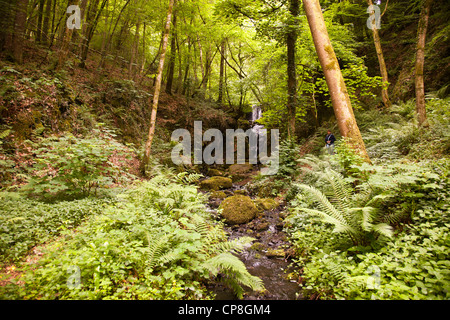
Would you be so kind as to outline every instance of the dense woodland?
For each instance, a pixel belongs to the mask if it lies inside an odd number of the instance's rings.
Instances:
[[[209,0],[0,0],[0,299],[178,299],[220,299],[219,291],[230,290],[237,299],[318,299],[445,300],[450,298],[450,179],[450,2],[439,0]],[[279,131],[279,166],[275,175],[261,175],[262,163],[174,163],[170,155],[179,142],[171,140],[174,130],[185,129],[194,134],[194,121],[202,121],[202,130],[249,129],[256,124]],[[261,274],[255,266],[286,263],[270,271],[280,279],[276,286],[268,280],[274,275]],[[334,155],[327,152],[324,140],[329,129],[336,137]],[[288,297],[273,293],[286,284],[293,293]],[[260,119],[251,118],[256,107],[263,111]]]

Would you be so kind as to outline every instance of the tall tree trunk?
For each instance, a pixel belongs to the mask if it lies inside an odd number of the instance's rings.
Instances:
[[[16,11],[14,25],[14,32],[12,42],[12,48],[14,60],[21,65],[23,62],[23,45],[25,40],[24,36],[26,24],[27,12],[28,4],[28,0],[17,0]]]
[[[201,87],[205,78],[205,64],[204,59],[203,48],[201,43],[200,38],[197,33],[197,42],[199,49],[199,54],[201,71],[202,79],[202,83],[200,83],[200,87]],[[200,94],[201,98],[204,98],[205,96],[205,91],[201,91]]]
[[[226,39],[224,39],[221,44],[220,52],[221,52],[220,68],[219,75],[219,83],[218,94],[218,98],[217,102],[220,104],[224,103],[223,102],[223,95],[224,79],[225,65],[226,45]]]
[[[299,0],[289,0],[289,9],[290,13],[289,22],[289,30],[287,34],[286,45],[287,43],[287,55],[288,95],[287,107],[288,115],[288,137],[295,137],[295,121],[297,102],[297,86],[296,63],[296,45],[298,34],[297,36],[296,23],[296,18],[299,14]]]
[[[387,70],[381,45],[381,41],[377,27],[376,20],[372,16],[372,32],[376,51],[383,83],[382,92],[382,98],[385,108],[391,108],[391,103],[389,98],[388,89],[389,83]],[[368,0],[368,5],[373,6],[372,0]],[[373,10],[369,15],[374,16],[376,14]]]
[[[41,43],[43,34],[42,30],[42,26],[44,17],[44,10],[45,0],[39,0],[38,7],[38,17],[36,29],[36,41],[37,43]]]
[[[416,56],[415,73],[415,82],[416,104],[416,110],[418,117],[419,126],[428,126],[426,112],[425,98],[424,81],[424,67],[426,34],[427,30],[429,16],[432,3],[432,0],[424,0],[420,15],[420,18],[418,26],[418,35]]]
[[[166,84],[165,91],[168,94],[172,94],[172,90],[174,75],[175,68],[176,52],[176,43],[177,39],[176,24],[177,18],[176,13],[173,14],[172,27],[172,35],[170,47],[170,58],[168,71],[167,80]]]
[[[134,42],[129,66],[129,73],[130,79],[133,79],[136,71],[138,67],[138,62],[139,42],[140,22],[140,18],[138,18],[138,22],[136,24],[136,30]]]
[[[189,83],[188,85],[189,79],[189,75],[191,59],[191,49],[192,45],[189,36],[187,40],[188,42],[188,52],[186,53],[185,64],[185,71],[184,78],[183,82],[182,95],[189,95]]]
[[[203,80],[202,81],[204,97],[206,100],[207,96],[207,87],[209,79],[209,77],[211,73],[211,65],[215,55],[216,54],[212,55],[211,49],[211,45],[210,44],[206,54],[205,69],[205,76]]]
[[[106,61],[105,56],[106,58],[106,53],[111,47],[112,40],[116,30],[118,23],[120,20],[123,12],[130,2],[132,0],[127,0],[127,1],[124,5],[120,11],[118,16],[114,25],[113,31],[109,33],[108,39],[105,46],[104,51],[102,51],[100,66],[102,68],[106,67],[105,66]],[[111,22],[112,24],[112,20],[111,18]]]
[[[177,82],[176,86],[175,93],[182,91],[182,87],[183,71],[182,66],[183,68],[183,61],[181,51],[180,43],[178,37],[176,40],[177,53],[178,57],[178,75]]]
[[[170,31],[172,17],[172,13],[174,5],[175,0],[169,0],[169,5],[164,33],[163,44],[162,43],[161,53],[155,85],[153,98],[149,132],[147,141],[145,146],[145,150],[143,160],[141,166],[141,170],[145,175],[146,167],[150,161],[151,148],[156,126],[156,118],[160,92],[165,59],[168,42]]]
[[[59,51],[59,55],[58,66],[61,67],[65,61],[69,51],[72,40],[73,35],[74,33],[74,29],[70,29],[66,27],[66,23],[65,22],[63,28],[64,32],[62,36],[61,43]],[[69,0],[68,4],[71,5],[78,5],[79,1],[80,0]]]
[[[325,77],[340,132],[342,136],[349,138],[351,144],[367,162],[370,162],[361,134],[356,122],[350,100],[338,62],[333,48],[331,44],[322,13],[319,0],[303,0],[304,7],[314,43]]]
[[[103,1],[99,10],[98,7],[100,0],[93,0],[89,8],[89,13],[85,20],[88,25],[86,29],[86,33],[83,40],[82,45],[81,57],[81,61],[79,65],[80,68],[84,68],[87,57],[89,50],[90,41],[91,41],[99,19],[99,17],[105,6],[108,0],[103,0]]]
[[[144,72],[145,68],[146,60],[147,60],[146,55],[146,23],[144,20],[143,24],[143,28],[142,45],[142,59],[141,64],[139,70],[139,74],[141,74]]]
[[[52,0],[47,0],[46,3],[45,13],[43,22],[42,29],[43,38],[41,39],[43,44],[45,45],[49,43],[50,36],[49,31],[50,21],[52,4]]]
[[[113,16],[113,12],[108,10],[109,5],[107,5],[106,10],[107,14],[105,14],[104,23],[105,24],[103,37],[102,38],[101,53],[101,57],[100,62],[97,68],[97,72],[98,71],[105,66],[102,64],[104,63],[104,59],[106,46],[108,44],[108,40],[111,30],[114,18]],[[117,0],[114,0],[114,3],[112,4],[112,8],[116,7]],[[108,25],[109,22],[109,27]]]
[[[14,33],[14,25],[16,13],[16,4],[10,1],[2,0],[0,2],[0,15],[3,19],[0,19],[0,51],[6,50],[12,52],[12,41]]]

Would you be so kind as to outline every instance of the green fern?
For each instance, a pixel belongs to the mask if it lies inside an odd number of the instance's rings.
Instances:
[[[173,262],[179,258],[179,255],[172,249],[171,251],[170,246],[171,244],[169,236],[165,235],[152,240],[149,233],[146,232],[149,250],[148,255],[147,266],[152,269],[157,266],[160,265]]]
[[[299,211],[314,215],[321,217],[323,222],[334,225],[334,232],[345,234],[352,240],[355,245],[363,245],[368,243],[373,236],[376,238],[380,236],[391,237],[393,233],[393,228],[382,220],[380,213],[375,206],[377,202],[382,200],[384,196],[378,196],[368,199],[367,195],[371,194],[366,192],[365,197],[358,197],[352,194],[352,189],[340,174],[330,169],[326,169],[322,177],[329,182],[332,191],[329,200],[324,193],[316,188],[305,184],[297,184],[296,187],[301,190],[301,195],[314,204],[315,208],[298,208]]]
[[[265,290],[262,280],[259,278],[250,274],[246,268],[245,264],[235,256],[228,252],[224,252],[207,260],[203,265],[206,268],[215,276],[222,272],[222,282],[231,287],[240,300],[243,296],[243,290],[242,286],[250,287],[252,290],[259,291]]]
[[[200,178],[204,177],[203,176],[202,174],[196,173],[180,172],[182,173],[177,174],[177,176],[176,177],[178,182],[182,183],[186,183],[190,184],[198,182]]]

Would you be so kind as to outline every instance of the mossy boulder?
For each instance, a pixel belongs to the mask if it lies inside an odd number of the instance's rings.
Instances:
[[[256,217],[257,213],[256,207],[250,197],[242,195],[235,195],[224,199],[220,206],[222,210],[222,215],[225,219],[227,223],[232,225],[237,224],[241,224],[246,223],[250,221]]]
[[[247,163],[243,164],[235,164],[230,166],[229,169],[229,174],[231,177],[233,182],[235,182],[240,181],[244,179],[249,175],[252,170],[253,166],[250,164]]]
[[[244,189],[238,189],[234,191],[234,194],[237,195],[248,195],[248,192]]]
[[[251,172],[253,167],[252,164],[244,163],[246,164],[234,164],[229,167],[229,173],[233,175],[236,174],[243,174]]]
[[[282,249],[268,249],[266,253],[266,256],[270,258],[284,257],[285,255],[285,251]]]
[[[269,198],[264,198],[260,199],[255,199],[254,202],[257,209],[260,212],[267,210],[271,210],[277,208],[279,204],[278,203],[276,200]]]
[[[200,182],[200,188],[205,190],[209,190],[218,191],[216,190],[231,188],[232,186],[232,179],[225,177],[215,176],[208,179],[204,180]]]
[[[224,176],[224,173],[221,171],[217,169],[209,169],[208,171],[208,175],[211,176]]]
[[[212,191],[209,197],[209,199],[224,199],[228,196],[227,195],[225,192],[221,191]]]

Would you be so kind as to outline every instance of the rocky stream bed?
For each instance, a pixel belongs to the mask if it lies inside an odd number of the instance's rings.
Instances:
[[[213,216],[220,218],[228,217],[225,229],[230,240],[245,236],[255,238],[251,246],[247,247],[239,256],[251,274],[257,276],[263,280],[266,292],[251,292],[244,295],[244,300],[293,300],[302,299],[300,288],[296,280],[289,277],[292,250],[283,230],[284,220],[286,213],[284,206],[273,199],[269,198],[261,199],[249,194],[245,185],[257,172],[257,168],[244,167],[240,165],[237,179],[232,165],[230,174],[224,174],[218,171],[211,171],[220,176],[209,176],[200,182],[201,192],[210,192],[208,208]],[[220,285],[209,288],[215,293],[218,300],[228,300],[237,299],[232,290]],[[218,213],[218,208],[222,208],[222,215]]]

